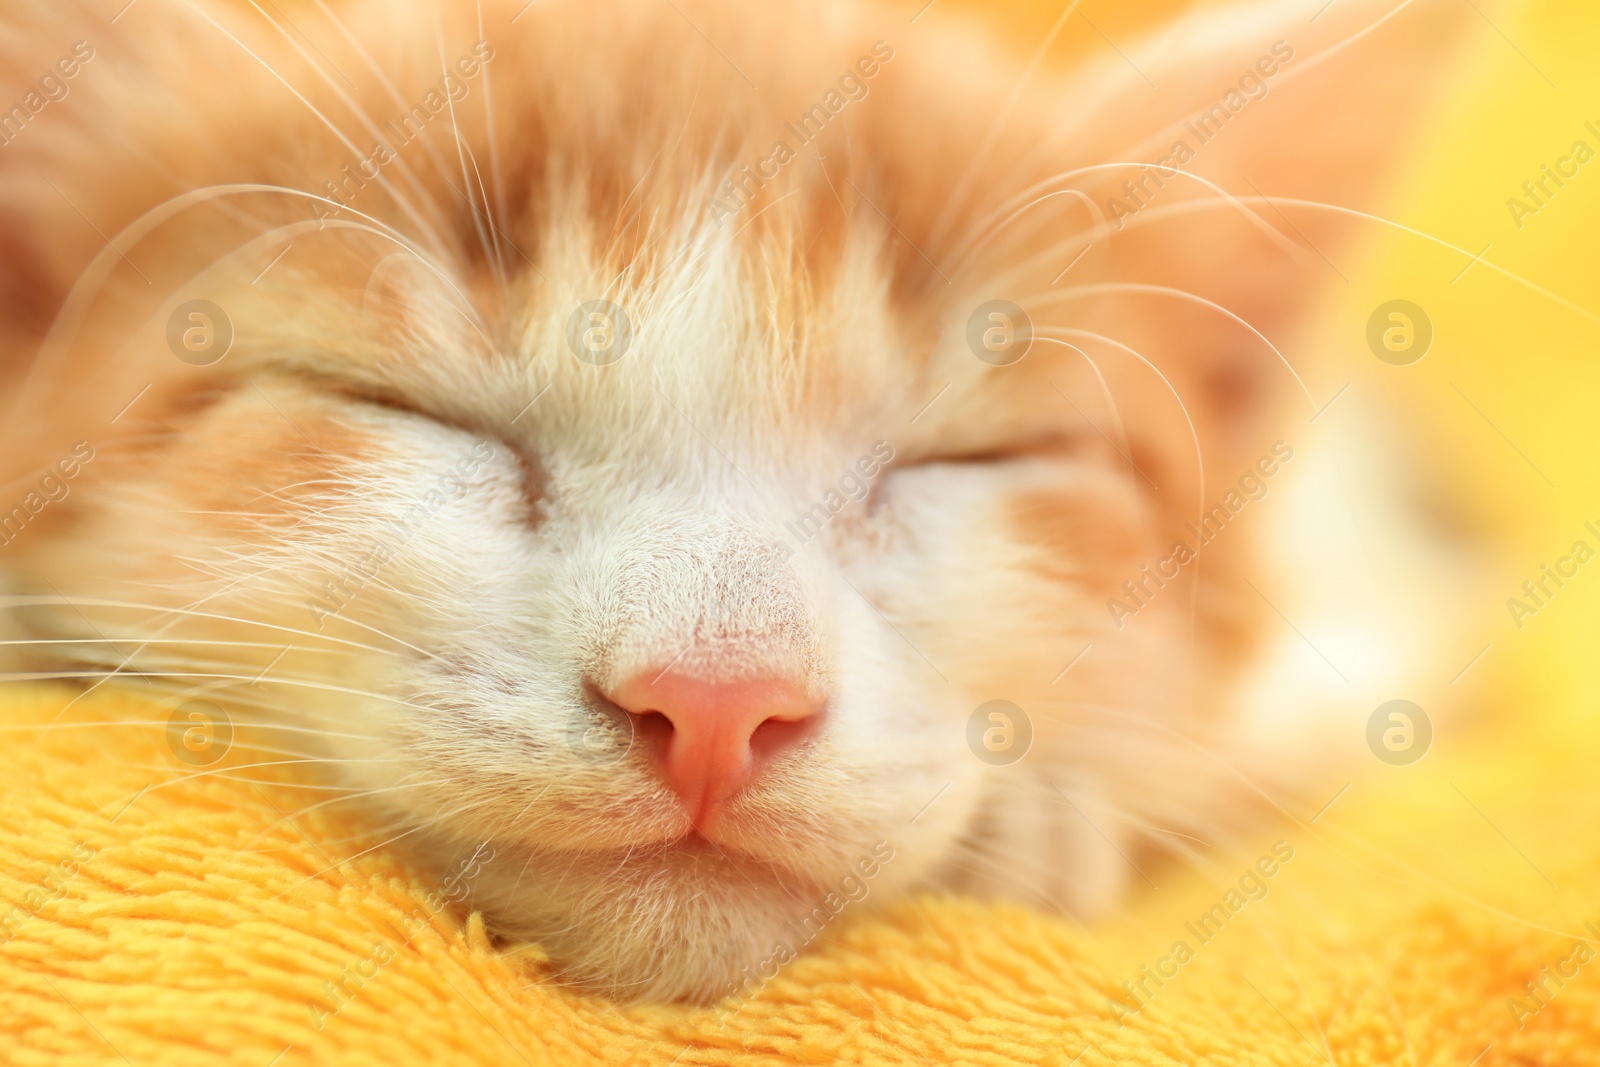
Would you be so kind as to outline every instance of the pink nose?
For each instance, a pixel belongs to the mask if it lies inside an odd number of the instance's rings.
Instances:
[[[654,749],[663,777],[699,827],[725,802],[751,782],[761,765],[776,752],[800,740],[805,722],[819,710],[796,684],[778,679],[757,679],[734,682],[713,682],[669,672],[651,672],[629,679],[609,695],[609,700],[636,716],[639,731],[655,743]]]

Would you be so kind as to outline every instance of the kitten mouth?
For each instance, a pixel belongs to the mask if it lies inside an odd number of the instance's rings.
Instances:
[[[734,862],[754,862],[771,865],[771,861],[731,845],[720,842],[696,826],[676,837],[667,839],[662,842],[663,849],[681,856],[728,860]]]
[[[736,870],[749,870],[758,868],[786,879],[806,879],[803,871],[780,859],[720,840],[698,828],[691,828],[677,836],[660,839],[651,849],[660,861],[669,867],[684,863],[721,865]]]
[[[675,840],[668,843],[670,846],[687,853],[712,855],[719,854],[726,854],[730,851],[706,836],[698,829],[692,829]]]
[[[751,836],[747,829],[742,833],[738,823],[719,819],[710,819],[693,823],[675,835],[664,836],[660,841],[663,847],[683,855],[703,855],[713,858],[720,857],[735,861],[749,862],[787,870],[791,865],[785,862],[783,853],[777,842]]]

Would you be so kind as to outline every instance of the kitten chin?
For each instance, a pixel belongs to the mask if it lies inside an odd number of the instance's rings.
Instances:
[[[1350,339],[1315,328],[1322,264],[1360,234],[1342,208],[1374,210],[1450,56],[1460,5],[1344,0],[1308,24],[1303,2],[1250,3],[1191,13],[1113,56],[1033,69],[957,11],[651,2],[447,5],[356,0],[300,19],[316,50],[231,4],[143,5],[0,154],[0,308],[0,376],[6,392],[1,574],[24,662],[43,671],[150,678],[176,707],[202,698],[260,726],[285,754],[322,760],[347,793],[438,866],[497,931],[544,944],[556,975],[611,996],[658,1000],[743,995],[858,915],[919,888],[1005,896],[1089,916],[1115,906],[1146,859],[1191,839],[1226,842],[1360,752],[1367,711],[1431,669],[1448,597],[1372,638],[1348,595],[1364,578],[1360,537],[1333,538],[1325,506],[1339,459],[1359,463],[1355,509],[1404,560],[1436,560],[1367,432],[1326,436],[1310,417],[1345,382]],[[0,15],[0,100],[15,100],[100,17],[86,5],[39,2]],[[85,447],[67,492],[40,477]],[[1313,655],[1277,629],[1282,614],[1328,653]]]
[[[836,936],[845,923],[870,912],[879,898],[903,893],[908,883],[892,871],[899,854],[888,842],[877,842],[846,871],[822,880],[731,853],[703,839],[694,838],[628,852],[499,851],[474,885],[473,904],[508,918],[495,928],[504,941],[533,940],[551,957],[550,976],[600,995],[631,1000],[689,1000],[702,1002],[746,996],[803,952]]]

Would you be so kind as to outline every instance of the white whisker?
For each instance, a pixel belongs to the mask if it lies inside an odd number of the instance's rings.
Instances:
[[[1052,334],[1062,333],[1097,340],[1132,356],[1148,367],[1160,378],[1179,406],[1184,415],[1190,432],[1195,454],[1197,485],[1197,514],[1203,514],[1205,506],[1205,470],[1203,452],[1196,426],[1183,397],[1161,369],[1141,353],[1116,339],[1091,331],[1067,327],[1040,328],[1035,331],[1036,338],[1070,347],[1074,347]]]
[[[1166,286],[1127,282],[1109,282],[1080,285],[1057,290],[1042,296],[1042,300],[1066,300],[1106,293],[1143,293],[1173,298],[1216,311],[1247,330],[1283,364],[1300,387],[1313,411],[1317,409],[1316,401],[1298,372],[1277,347],[1249,322],[1230,310],[1213,301],[1184,290]]]
[[[354,157],[360,158],[363,152],[336,124],[259,54],[191,0],[186,0],[187,6],[259,64],[317,118]],[[437,246],[442,240],[432,222],[422,215],[408,199],[399,193],[379,171],[377,180],[413,222],[432,236]],[[358,115],[363,113],[304,53],[298,44],[269,17],[267,21],[295,47],[307,61]],[[251,5],[266,18],[254,1],[250,0]]]

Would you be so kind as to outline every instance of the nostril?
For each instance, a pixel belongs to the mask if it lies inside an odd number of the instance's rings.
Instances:
[[[632,715],[636,735],[643,740],[666,784],[676,793],[697,824],[710,816],[716,807],[742,790],[772,757],[804,740],[820,708],[801,686],[781,678],[759,678],[734,681],[712,681],[664,671],[642,673],[609,691],[606,699]]]
[[[665,759],[674,731],[672,721],[662,712],[651,710],[641,712],[632,712],[636,741],[651,758],[658,763]]]
[[[798,720],[775,717],[768,718],[757,727],[750,739],[751,754],[758,765],[764,763],[784,749],[795,747],[813,733],[818,718],[813,716]]]

